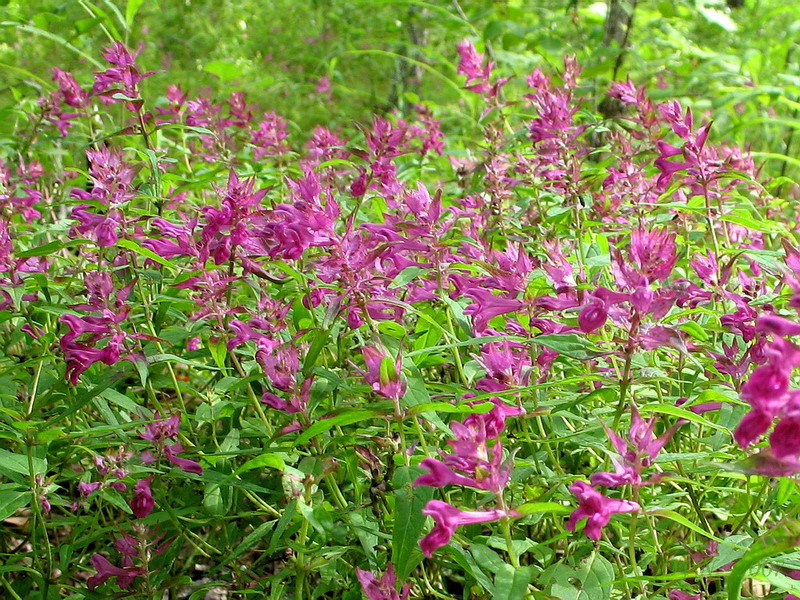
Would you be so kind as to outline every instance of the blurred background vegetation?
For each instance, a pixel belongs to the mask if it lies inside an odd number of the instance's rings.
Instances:
[[[505,74],[513,75],[512,85],[524,86],[526,76],[536,65],[558,70],[564,54],[576,54],[584,69],[583,84],[593,87],[599,104],[612,76],[647,85],[654,98],[676,97],[715,121],[713,135],[753,150],[774,174],[800,174],[794,150],[800,105],[797,43],[800,32],[800,3],[771,0],[473,0],[0,0],[0,139],[13,135],[13,120],[3,116],[24,98],[34,98],[54,88],[49,76],[53,65],[74,72],[80,81],[88,83],[102,47],[117,38],[133,47],[144,43],[141,63],[160,73],[146,81],[145,97],[162,96],[167,84],[179,84],[190,96],[212,92],[219,96],[241,89],[263,109],[287,116],[298,136],[307,135],[317,123],[333,128],[369,121],[372,114],[396,110],[402,115],[421,100],[433,107],[449,137],[458,136],[481,110],[461,89],[462,77],[456,75],[456,43],[467,36],[485,49]]]

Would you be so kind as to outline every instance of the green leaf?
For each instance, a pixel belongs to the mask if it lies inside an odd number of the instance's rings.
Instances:
[[[323,329],[317,330],[306,354],[303,364],[302,372],[306,377],[310,374],[314,367],[317,359],[322,351],[325,347],[330,337],[330,332]]]
[[[389,284],[389,288],[392,289],[404,288],[406,286],[412,281],[418,278],[423,274],[429,271],[429,269],[415,266],[411,266],[405,268],[395,276],[391,284]]]
[[[31,493],[27,491],[0,491],[0,522],[15,514],[16,511],[27,506],[30,502],[31,498]]]
[[[226,565],[254,546],[259,540],[268,534],[274,529],[275,521],[269,521],[260,524],[256,529],[249,534],[228,554],[217,564],[222,565]]]
[[[151,365],[163,362],[177,362],[184,365],[193,367],[200,370],[206,370],[217,371],[219,368],[208,365],[187,359],[172,354],[164,353],[162,354],[157,354],[146,357],[148,365]]]
[[[221,487],[215,483],[207,483],[204,489],[203,506],[208,514],[212,516],[221,516],[225,514],[225,510]]]
[[[795,580],[784,574],[769,568],[758,570],[754,575],[755,578],[765,580],[774,586],[778,587],[788,594],[792,594],[796,596],[800,594],[800,581]]]
[[[726,586],[728,600],[740,600],[743,583],[749,570],[767,559],[787,552],[796,546],[797,534],[797,522],[781,526],[769,532],[751,546],[748,550],[736,563],[726,580]]]
[[[360,408],[349,408],[336,415],[328,418],[324,418],[314,423],[303,432],[295,442],[295,446],[306,443],[316,436],[329,430],[336,426],[346,425],[355,423],[381,415],[379,411]]]
[[[651,512],[650,514],[667,518],[688,528],[705,537],[719,542],[723,542],[723,540],[717,537],[712,533],[708,532],[673,510],[660,509]]]
[[[419,547],[419,543],[426,520],[426,516],[421,512],[424,507],[433,497],[434,489],[427,486],[413,487],[412,482],[418,475],[424,473],[421,468],[400,467],[397,471],[392,483],[395,490],[392,541],[392,559],[397,575],[402,582],[422,560],[423,556]]]
[[[576,568],[562,561],[546,569],[538,579],[541,584],[548,586],[548,594],[561,600],[609,600],[612,589],[612,583],[615,578],[613,566],[598,551],[594,549]]]
[[[244,73],[243,69],[236,64],[224,61],[211,61],[204,66],[204,71],[217,76],[221,81],[226,82],[236,79],[242,76]]]
[[[376,548],[378,545],[379,539],[378,535],[379,531],[377,523],[373,514],[369,509],[362,509],[360,510],[353,510],[348,513],[348,516],[353,529],[358,537],[364,551],[373,565],[376,561]]]
[[[708,333],[697,323],[693,321],[687,321],[677,326],[699,341],[707,341],[709,337]]]
[[[491,411],[494,408],[495,404],[491,402],[483,402],[470,406],[466,404],[452,404],[445,402],[425,402],[413,406],[406,412],[410,415],[415,415],[427,412],[441,412],[455,414],[484,414]]]
[[[700,415],[696,414],[690,410],[668,404],[653,404],[642,407],[640,411],[643,417],[654,413],[663,414],[687,420],[716,430],[729,431],[728,429],[713,422]]]
[[[283,459],[280,455],[272,453],[266,453],[247,461],[237,468],[235,474],[237,475],[252,470],[267,467],[283,471],[285,467],[285,463]]]
[[[451,545],[450,552],[453,559],[463,570],[475,579],[477,583],[487,591],[491,591],[494,587],[494,585],[478,563],[469,552],[466,552],[460,545]]]
[[[492,600],[522,600],[527,597],[528,585],[534,574],[534,567],[528,566],[515,568],[509,564],[504,564],[502,569],[496,575],[494,581],[494,588],[492,594]]]
[[[573,508],[554,502],[533,502],[520,505],[515,508],[516,512],[523,516],[542,513],[554,513],[558,514],[571,512]]]
[[[227,354],[227,350],[226,343],[222,340],[209,340],[206,344],[215,362],[220,369],[225,370],[225,362]]]
[[[79,245],[92,244],[91,240],[81,239],[76,240],[62,241],[55,241],[27,250],[20,252],[15,255],[19,258],[36,257],[43,256],[49,256],[64,248]]]
[[[0,449],[0,472],[6,475],[13,473],[30,476],[29,467],[29,457],[22,454],[13,453],[4,449]],[[34,472],[33,475],[43,475],[47,469],[47,461],[43,459],[32,456],[30,463],[33,467]]]
[[[532,339],[533,342],[554,350],[560,354],[580,360],[585,360],[599,356],[602,352],[583,337],[573,333],[569,334],[547,334],[536,336]]]
[[[130,29],[133,23],[135,17],[144,0],[128,0],[126,7],[125,15],[125,19],[128,29]]]
[[[98,491],[98,496],[101,497],[112,505],[129,514],[133,514],[131,509],[128,503],[116,489],[104,486]]]
[[[119,239],[116,244],[116,246],[131,250],[164,266],[168,267],[174,270],[177,270],[177,266],[172,262],[163,258],[152,251],[141,246],[132,240],[126,239]]]
[[[106,67],[93,56],[84,52],[65,40],[64,38],[41,28],[11,21],[0,22],[0,27],[8,27],[35,34],[36,35],[50,39],[79,55],[96,67],[102,72]]]

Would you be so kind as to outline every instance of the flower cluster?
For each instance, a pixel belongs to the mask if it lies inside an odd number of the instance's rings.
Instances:
[[[457,527],[461,525],[490,522],[505,518],[516,516],[515,512],[504,507],[503,491],[508,483],[513,464],[511,457],[505,458],[501,442],[499,438],[505,428],[506,417],[520,415],[521,411],[497,400],[488,412],[469,415],[463,422],[454,422],[450,425],[456,439],[448,441],[453,451],[443,456],[444,460],[426,458],[419,464],[429,472],[420,476],[414,482],[415,486],[443,487],[449,485],[462,485],[493,492],[499,507],[491,510],[471,511],[461,510],[445,502],[432,499],[423,510],[424,514],[431,516],[436,524],[433,530],[419,542],[425,556],[431,556],[435,550],[449,542]]]
[[[616,557],[622,576],[602,582],[602,587],[641,585],[644,598],[654,577],[669,581],[675,565],[713,562],[719,548],[703,546],[679,527],[696,518],[713,539],[757,534],[749,525],[785,511],[745,490],[733,506],[714,513],[711,492],[698,499],[686,482],[692,476],[739,493],[739,471],[777,476],[800,474],[800,394],[790,383],[800,362],[799,323],[780,314],[800,306],[800,251],[762,213],[777,222],[785,207],[754,181],[758,169],[742,152],[714,143],[710,120],[672,100],[658,104],[630,80],[612,84],[608,93],[619,113],[598,119],[577,59],[568,55],[555,75],[536,67],[523,82],[498,76],[504,54],[463,41],[456,48],[466,91],[460,109],[442,124],[437,107],[414,100],[403,115],[387,112],[351,131],[318,126],[304,136],[284,115],[256,106],[240,88],[220,98],[171,86],[151,105],[139,55],[117,41],[102,53],[108,63],[87,86],[66,71],[53,70],[57,91],[42,100],[31,131],[0,157],[0,323],[4,328],[0,405],[10,449],[1,469],[5,507],[28,501],[34,511],[9,517],[33,543],[23,560],[39,569],[39,541],[62,539],[63,512],[75,523],[92,516],[114,539],[82,538],[90,591],[158,595],[177,580],[185,542],[201,567],[243,593],[269,596],[294,584],[294,597],[313,597],[357,580],[369,600],[398,600],[453,592],[483,597],[505,594],[503,551],[513,565],[514,587],[529,575],[545,597],[565,595],[558,573],[580,569],[583,550],[593,548],[592,577],[606,577],[603,555],[613,546],[628,521],[629,551]],[[490,534],[450,553],[453,563],[421,564],[415,541],[429,559],[469,524]],[[471,106],[483,138],[476,145],[444,132]],[[685,456],[724,456],[731,463],[764,437],[770,446],[727,471]],[[336,77],[308,78],[319,102],[333,102]],[[594,417],[600,414],[611,448],[605,460],[597,455],[607,443]],[[742,414],[738,396],[750,406],[731,436],[724,429]],[[664,526],[657,505],[681,514]],[[235,544],[219,563],[217,538]],[[672,600],[698,597],[677,587],[668,591]],[[407,490],[397,487],[417,467],[421,473]],[[231,567],[253,557],[259,573]],[[389,564],[382,575],[355,566]],[[646,509],[646,519],[613,517]],[[402,512],[418,510],[405,532]],[[426,536],[420,511],[435,523]],[[566,523],[551,514],[573,510]],[[331,576],[333,563],[352,566]],[[630,426],[617,428],[629,408]]]

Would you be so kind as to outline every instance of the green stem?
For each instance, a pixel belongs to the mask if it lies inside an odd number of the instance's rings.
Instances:
[[[750,504],[747,510],[738,523],[734,526],[729,535],[729,537],[735,535],[744,525],[753,513],[759,501],[764,499],[764,495],[769,484],[769,479],[765,477],[760,489],[756,495],[752,496]]]
[[[519,558],[517,555],[516,550],[514,546],[510,528],[511,517],[506,517],[501,520],[501,526],[506,543],[510,561],[514,568],[520,568]]]
[[[626,350],[625,357],[625,361],[622,378],[620,382],[619,393],[619,398],[612,426],[612,430],[616,431],[620,421],[626,405],[625,400],[630,381],[631,363],[633,350],[629,346]]]

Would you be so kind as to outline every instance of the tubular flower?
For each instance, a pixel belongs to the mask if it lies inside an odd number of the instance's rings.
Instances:
[[[518,311],[523,308],[524,303],[518,300],[494,295],[490,291],[482,289],[475,288],[465,291],[464,295],[472,299],[473,303],[464,310],[464,314],[472,316],[474,329],[476,333],[480,333],[486,330],[491,319],[498,316]]]
[[[157,411],[154,416],[154,421],[145,425],[145,431],[139,434],[141,438],[152,442],[154,451],[148,450],[142,453],[141,458],[144,463],[152,463],[156,461],[158,456],[163,456],[171,463],[188,473],[202,474],[203,470],[202,466],[197,462],[176,456],[181,453],[185,450],[180,443],[168,444],[166,439],[177,437],[180,424],[180,413],[176,413],[168,418],[162,419]]]
[[[384,575],[379,579],[371,572],[356,568],[356,574],[361,585],[364,593],[369,600],[407,600],[410,589],[410,584],[405,584],[400,592],[395,589],[396,577],[392,564],[389,564]]]
[[[127,589],[133,582],[136,577],[144,574],[143,569],[131,567],[122,568],[114,565],[100,554],[94,554],[90,559],[92,566],[97,570],[97,574],[90,577],[87,581],[88,590],[93,591],[112,577],[116,577],[116,583],[122,589]]]
[[[135,493],[134,497],[130,503],[131,508],[135,517],[139,519],[144,518],[152,512],[155,503],[151,492],[150,485],[153,477],[148,477],[137,482],[135,489]]]
[[[608,498],[583,481],[577,481],[568,488],[579,500],[579,506],[570,516],[566,527],[567,531],[575,531],[576,525],[584,518],[588,518],[584,531],[589,538],[596,541],[600,539],[602,528],[609,523],[611,516],[616,513],[634,512],[640,510],[640,506],[635,502]]]
[[[627,441],[603,424],[605,430],[619,456],[612,459],[615,469],[615,473],[605,472],[595,473],[590,478],[592,485],[598,486],[611,487],[630,484],[636,487],[655,483],[659,476],[655,476],[646,481],[642,482],[642,472],[644,468],[650,466],[662,449],[684,422],[680,421],[659,437],[655,437],[653,433],[656,421],[655,417],[646,420],[642,419],[635,405],[631,405],[631,422]]]
[[[486,511],[462,511],[445,502],[437,500],[430,500],[422,512],[426,515],[431,516],[436,523],[432,531],[420,541],[420,546],[423,552],[427,557],[431,557],[434,551],[448,543],[458,526],[496,521],[503,518],[517,515],[512,511],[497,509]]]
[[[402,376],[402,357],[399,353],[394,362],[375,346],[364,346],[362,352],[367,368],[363,375],[374,391],[390,399],[399,400],[405,393],[407,385]]]

